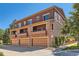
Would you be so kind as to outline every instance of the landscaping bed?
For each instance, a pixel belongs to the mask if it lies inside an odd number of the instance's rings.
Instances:
[[[75,44],[73,45],[68,47],[62,50],[70,50],[79,49],[79,45],[78,47],[77,44]]]

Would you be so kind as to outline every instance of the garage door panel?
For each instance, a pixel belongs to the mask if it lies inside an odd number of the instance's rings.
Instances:
[[[29,42],[29,39],[20,39],[20,45],[24,45],[28,46]]]
[[[33,38],[33,46],[47,46],[47,38]]]
[[[12,45],[18,45],[18,43],[19,43],[17,39],[12,39]]]

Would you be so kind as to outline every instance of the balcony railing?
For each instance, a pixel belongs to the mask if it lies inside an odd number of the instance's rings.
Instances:
[[[11,38],[14,39],[16,38],[16,35],[11,35]]]
[[[28,33],[21,33],[23,34],[19,34],[18,37],[20,38],[24,38],[28,37]]]
[[[48,35],[46,34],[48,33],[44,30],[42,31],[32,32],[32,37],[40,37]]]
[[[23,34],[11,35],[12,40],[13,39],[18,38],[24,38],[28,37],[28,33],[21,33]]]

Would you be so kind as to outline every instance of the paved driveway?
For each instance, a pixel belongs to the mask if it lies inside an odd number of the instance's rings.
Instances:
[[[53,52],[50,50],[45,49],[47,48],[32,48],[34,47],[30,48],[22,47],[9,45],[3,45],[0,49],[0,51],[4,53],[5,56],[48,56]]]
[[[68,50],[70,51],[65,51],[53,52],[52,55],[57,56],[79,56],[79,50]]]
[[[79,56],[79,49],[71,50],[64,50],[61,48],[56,49],[55,51],[53,51],[51,55],[58,56]]]
[[[79,56],[79,49],[71,50],[62,50],[65,48],[71,46],[75,44],[77,44],[77,42],[69,45],[62,46],[59,48],[58,48],[54,51],[53,51],[51,55],[58,56]]]
[[[79,50],[72,50],[64,51],[60,48],[59,48],[56,50],[55,51],[49,50],[45,48],[32,48],[34,47],[30,48],[22,47],[9,45],[4,45],[2,46],[4,47],[0,48],[0,52],[3,52],[5,56],[79,56]]]

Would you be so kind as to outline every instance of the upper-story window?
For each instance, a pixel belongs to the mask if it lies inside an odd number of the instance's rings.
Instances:
[[[32,24],[32,19],[29,20],[28,19],[26,23],[28,24]]]
[[[24,21],[24,25],[26,25],[26,21]]]
[[[19,28],[19,25],[17,24],[15,24],[15,28]]]
[[[49,18],[49,14],[51,13],[47,13],[43,15],[44,20],[48,20]]]
[[[24,22],[22,22],[21,25],[21,27],[24,26]]]
[[[16,34],[16,31],[12,31],[11,34],[14,35]]]
[[[44,20],[48,20],[49,16],[47,15],[45,15],[44,18]]]
[[[27,32],[26,29],[21,29],[20,31],[20,35],[22,33],[26,33]]]
[[[21,27],[21,23],[17,24],[20,26],[18,27]]]
[[[54,12],[54,19],[57,20],[58,14],[57,12]]]
[[[37,16],[36,19],[38,22],[40,20],[40,16]]]
[[[54,12],[52,12],[52,17],[54,20]]]

